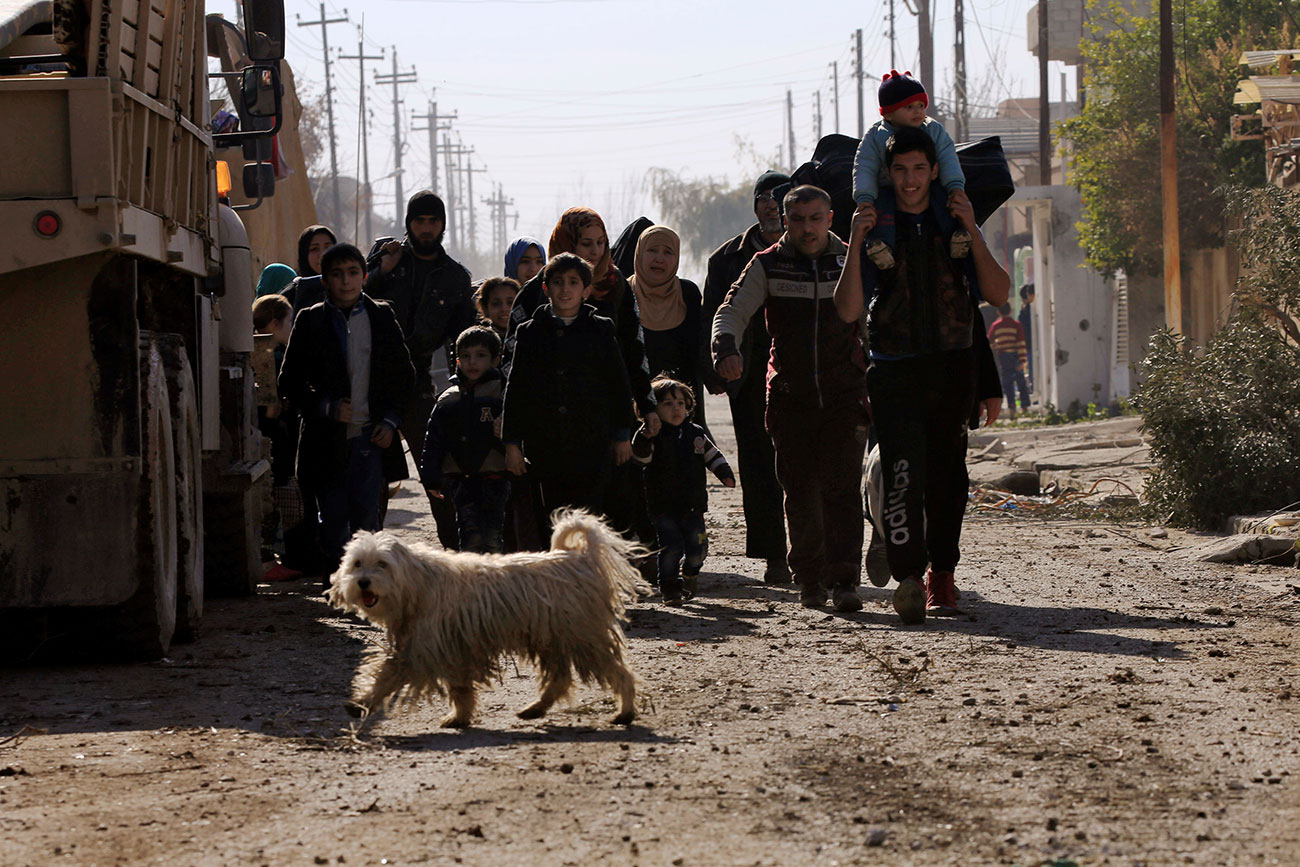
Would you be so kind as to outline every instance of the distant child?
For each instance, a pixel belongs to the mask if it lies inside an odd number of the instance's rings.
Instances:
[[[492,277],[483,282],[475,296],[476,307],[481,319],[492,327],[503,342],[506,337],[514,299],[520,290],[520,283],[511,277]]]
[[[508,469],[515,475],[529,474],[538,486],[543,521],[558,507],[577,506],[598,514],[604,514],[604,491],[614,466],[625,464],[631,457],[630,439],[635,417],[627,372],[611,320],[596,314],[595,308],[584,303],[592,291],[593,268],[574,253],[561,253],[550,259],[543,272],[543,290],[549,301],[517,328],[515,349],[504,400],[503,431]]]
[[[926,116],[928,95],[923,85],[908,72],[891,71],[882,78],[878,91],[881,119],[870,127],[859,145],[853,171],[853,195],[859,211],[865,206],[874,206],[882,187],[891,183],[885,163],[886,144],[899,127],[921,128],[934,142],[938,158],[939,184],[948,194],[948,205],[966,201],[965,178],[952,139],[940,123]],[[867,256],[880,269],[893,269],[894,225],[883,217],[867,237]],[[950,252],[954,259],[968,256],[973,238],[959,226],[951,231]],[[888,214],[890,208],[884,208],[881,214]]]
[[[294,530],[302,521],[303,511],[301,497],[293,480],[299,421],[296,412],[282,398],[267,406],[260,401],[257,407],[258,430],[271,445],[272,495],[273,508],[263,518],[263,545],[269,548],[275,545],[277,535],[283,532],[285,563],[276,563],[264,575],[266,580],[285,580],[300,576],[301,572],[286,565],[290,561],[303,562],[296,551],[291,552]],[[274,339],[274,373],[277,377],[293,326],[293,307],[286,297],[280,294],[265,294],[255,300],[252,307],[255,334],[270,334]]]
[[[400,327],[390,307],[363,294],[366,263],[363,254],[352,244],[331,246],[320,258],[326,299],[297,313],[279,377],[280,392],[296,405],[303,418],[298,458],[298,478],[316,494],[320,510],[320,540],[329,572],[338,564],[344,545],[355,531],[380,529],[379,508],[386,472],[393,478],[406,478],[405,456],[396,433],[401,425],[400,412],[415,384],[415,371]]]
[[[1025,374],[1027,363],[1027,345],[1022,325],[1011,316],[1012,310],[1009,303],[998,308],[999,318],[993,322],[988,331],[988,338],[998,363],[1002,386],[1008,405],[1008,418],[1016,418],[1016,389],[1019,389],[1021,408],[1028,411],[1030,404],[1029,390]]]
[[[451,377],[451,385],[440,395],[428,420],[419,475],[429,495],[440,499],[449,497],[455,507],[460,551],[502,554],[506,503],[512,487],[506,473],[505,452],[500,433],[504,378],[499,369],[502,341],[491,327],[480,325],[465,329],[455,340],[457,373]]]
[[[665,604],[676,605],[695,596],[697,578],[707,553],[707,538],[704,515],[707,510],[706,467],[727,487],[735,487],[736,479],[726,460],[702,427],[688,420],[696,406],[693,389],[679,381],[661,375],[652,384],[657,413],[662,423],[658,435],[650,436],[643,425],[632,439],[633,459],[645,465],[644,478],[649,509],[654,520],[660,548],[658,556],[658,579]]]

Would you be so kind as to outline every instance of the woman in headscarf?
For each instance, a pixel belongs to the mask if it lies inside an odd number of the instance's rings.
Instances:
[[[287,265],[279,263],[273,263],[266,266],[260,274],[255,297],[259,298],[275,294],[280,294],[297,276],[294,270]]]
[[[517,280],[521,287],[542,271],[547,259],[546,251],[541,242],[533,238],[524,236],[513,240],[505,253],[505,263],[504,276]]]
[[[699,361],[701,291],[695,283],[679,278],[680,239],[676,232],[667,226],[651,225],[640,234],[635,247],[634,272],[629,281],[637,302],[649,368],[652,378],[663,372],[691,386],[697,397],[693,421],[705,428]]]
[[[321,257],[326,250],[338,243],[335,233],[327,226],[317,224],[308,227],[301,233],[298,242],[298,266],[297,277],[282,294],[294,305],[295,313],[324,299],[324,289],[319,270]]]

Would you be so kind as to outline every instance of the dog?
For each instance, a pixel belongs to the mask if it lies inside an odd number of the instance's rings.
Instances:
[[[636,678],[624,659],[626,640],[621,626],[628,602],[634,599],[638,573],[628,560],[645,552],[584,510],[556,512],[550,551],[501,555],[447,552],[421,544],[406,544],[389,532],[358,532],[346,546],[338,571],[332,575],[328,599],[334,607],[356,614],[385,629],[388,647],[374,652],[359,672],[349,710],[364,718],[387,707],[402,692],[407,705],[438,695],[447,695],[453,711],[440,722],[443,727],[468,727],[475,712],[477,688],[502,680],[504,657],[514,655],[531,661],[539,671],[540,698],[516,714],[521,719],[541,718],[555,702],[569,695],[575,677],[585,683],[598,683],[615,694],[620,704],[613,723],[627,726],[635,717]]]

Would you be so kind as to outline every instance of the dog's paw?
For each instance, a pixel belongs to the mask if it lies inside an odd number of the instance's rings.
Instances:
[[[636,717],[636,713],[633,711],[627,711],[619,714],[613,718],[612,722],[616,725],[630,725]]]
[[[549,707],[538,702],[528,706],[518,711],[516,715],[519,719],[528,720],[537,719],[543,717],[546,713]]]
[[[471,724],[471,720],[466,717],[462,717],[454,713],[443,718],[440,723],[441,727],[452,728],[468,728]]]

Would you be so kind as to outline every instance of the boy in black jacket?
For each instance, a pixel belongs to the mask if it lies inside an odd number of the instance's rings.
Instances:
[[[455,507],[460,550],[484,553],[502,553],[506,502],[510,492],[500,431],[504,378],[499,368],[502,341],[491,327],[473,326],[460,333],[455,342],[457,373],[451,379],[451,385],[440,396],[428,420],[419,477],[431,497],[450,498]]]
[[[709,438],[704,429],[688,420],[695,405],[694,392],[685,383],[661,376],[652,385],[658,415],[662,423],[658,434],[651,436],[645,427],[638,430],[632,442],[633,460],[645,465],[644,479],[649,509],[654,520],[660,548],[658,556],[658,579],[665,604],[675,605],[695,596],[696,580],[707,553],[707,538],[704,519],[707,503],[705,468],[711,470],[726,487],[735,487],[735,477],[725,458]]]
[[[592,267],[575,254],[563,253],[549,260],[544,272],[544,289],[550,301],[519,327],[504,400],[503,430],[508,470],[517,476],[528,472],[538,483],[543,514],[548,518],[555,509],[573,505],[601,515],[604,511],[604,489],[613,466],[625,464],[631,457],[630,435],[635,419],[632,394],[612,322],[584,303],[591,290]]]
[[[336,568],[344,546],[355,530],[380,530],[379,505],[386,473],[391,478],[406,478],[405,459],[396,433],[401,427],[400,409],[414,384],[415,373],[400,326],[390,308],[362,294],[366,260],[355,246],[344,244],[331,247],[320,260],[327,299],[301,311],[295,320],[279,376],[280,393],[299,407],[303,421],[298,457],[298,476],[315,491],[319,501],[321,546],[330,572]]]

